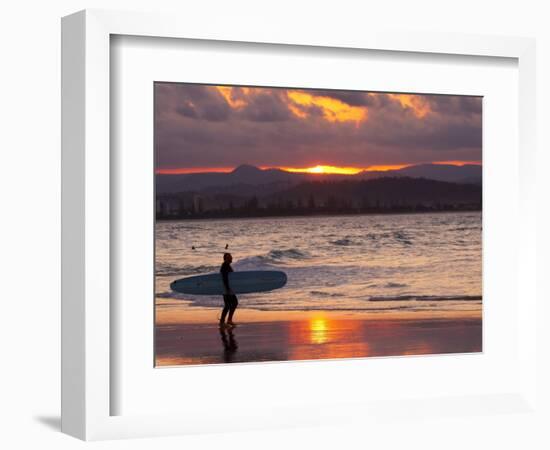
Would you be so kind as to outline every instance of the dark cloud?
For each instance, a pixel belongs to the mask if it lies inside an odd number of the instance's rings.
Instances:
[[[199,115],[195,107],[188,103],[183,103],[182,105],[177,107],[176,110],[178,113],[185,117],[194,118],[199,118]]]
[[[433,95],[428,97],[428,101],[432,110],[439,113],[446,114],[476,114],[481,115],[482,111],[482,97],[470,96]]]
[[[286,104],[278,93],[275,93],[271,92],[263,92],[252,96],[248,99],[244,99],[249,102],[243,109],[242,114],[243,118],[248,120],[262,122],[271,122],[287,120],[292,116]]]
[[[177,113],[185,117],[200,119],[208,121],[222,121],[227,119],[231,113],[231,109],[221,94],[217,91],[207,86],[187,84],[163,83],[155,83],[155,99],[156,113],[162,115],[172,111]]]
[[[173,90],[179,101],[179,105],[176,110],[185,116],[203,119],[207,121],[222,121],[227,119],[231,111],[230,107],[220,93],[206,86],[188,85],[174,85]]]
[[[315,96],[332,98],[351,108],[367,108],[368,119],[360,122],[328,120],[323,104],[312,102],[299,105],[290,101],[286,89],[252,88],[237,88],[224,93],[212,86],[181,84],[155,83],[155,141],[159,168],[208,167],[227,167],[246,163],[264,166],[304,166],[320,164],[365,166],[451,160],[481,160],[481,115],[482,101],[480,97],[425,95],[413,99],[420,105],[428,105],[429,112],[423,115],[390,95],[364,92],[323,90],[292,90]],[[307,114],[305,119],[297,114]]]

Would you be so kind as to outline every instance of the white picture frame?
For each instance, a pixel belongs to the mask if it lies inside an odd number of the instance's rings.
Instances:
[[[509,58],[517,60],[519,81],[518,93],[519,179],[517,192],[519,221],[516,261],[517,267],[517,289],[522,295],[518,308],[517,331],[519,370],[515,389],[496,394],[408,399],[404,407],[408,414],[429,410],[441,415],[495,414],[503,410],[537,415],[536,358],[536,281],[535,276],[536,226],[534,185],[535,161],[535,43],[533,39],[431,33],[419,34],[373,31],[329,36],[268,27],[261,23],[252,23],[246,28],[236,29],[220,21],[210,28],[190,17],[175,17],[171,15],[88,10],[65,17],[62,22],[62,147],[62,430],[66,433],[87,440],[155,436],[237,429],[241,430],[350,420],[359,424],[361,418],[381,416],[392,418],[395,400],[333,404],[321,410],[315,405],[292,406],[278,405],[275,414],[267,410],[238,412],[229,424],[223,415],[182,413],[166,414],[112,415],[112,395],[117,386],[112,383],[110,368],[114,357],[110,338],[117,324],[111,320],[110,298],[114,289],[110,277],[111,247],[111,186],[117,175],[111,171],[110,94],[110,41],[112,35],[154,37],[269,44],[279,44],[330,48],[334,51],[349,49]]]

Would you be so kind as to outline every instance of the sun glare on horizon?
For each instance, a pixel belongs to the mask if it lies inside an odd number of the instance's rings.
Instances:
[[[279,169],[289,172],[295,172],[317,174],[345,174],[349,175],[356,174],[360,172],[365,169],[360,168],[348,167],[341,167],[325,165],[316,165],[316,166],[304,168],[299,168],[283,167]]]
[[[258,166],[257,168],[261,170],[276,169],[291,173],[328,174],[353,175],[366,171],[375,172],[381,172],[397,170],[416,165],[418,165],[414,163],[406,164],[373,165],[362,167],[337,166],[320,164],[310,167],[295,167],[273,166]],[[170,175],[201,173],[210,173],[214,172],[221,173],[229,173],[235,171],[236,167],[196,167],[192,168],[163,168],[155,170],[157,174]],[[461,166],[468,165],[481,165],[481,161],[466,161],[454,160],[452,161],[436,161],[425,163],[424,164]]]
[[[278,169],[288,172],[318,174],[331,174],[354,175],[364,171],[383,171],[396,170],[410,166],[407,164],[402,164],[398,165],[378,165],[363,167],[343,167],[328,165],[318,165],[311,167],[301,168],[285,167],[281,167]]]

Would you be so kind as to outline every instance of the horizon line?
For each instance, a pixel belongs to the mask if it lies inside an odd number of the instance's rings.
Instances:
[[[154,170],[156,175],[177,175],[207,173],[231,173],[239,167],[246,165],[252,166],[262,170],[275,169],[290,173],[305,173],[321,175],[333,175],[337,174],[344,175],[355,175],[362,172],[382,172],[401,169],[414,166],[430,164],[433,165],[450,165],[460,167],[467,165],[482,165],[482,161],[468,161],[453,160],[449,161],[439,161],[399,164],[385,165],[372,165],[364,167],[343,166],[339,166],[319,164],[314,166],[307,167],[269,166],[257,166],[250,164],[242,164],[232,167],[187,167],[159,169]]]

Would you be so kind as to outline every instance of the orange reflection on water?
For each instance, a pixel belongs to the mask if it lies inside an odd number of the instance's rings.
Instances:
[[[311,317],[306,321],[293,321],[288,323],[288,338],[289,360],[328,359],[354,357],[363,357],[369,355],[369,344],[364,340],[361,330],[362,324],[358,321],[342,319],[334,320],[320,313]]]
[[[326,319],[321,317],[319,318],[312,318],[309,323],[310,331],[310,337],[311,343],[316,344],[322,344],[328,342],[328,336],[327,332],[328,328]]]

